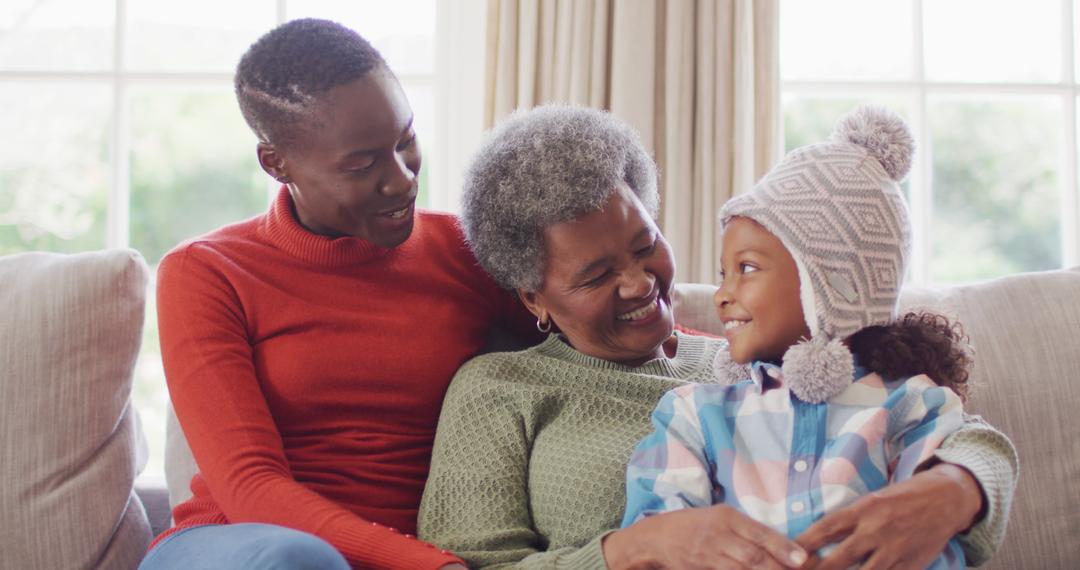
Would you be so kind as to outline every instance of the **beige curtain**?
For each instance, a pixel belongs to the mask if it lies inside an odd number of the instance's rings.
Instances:
[[[677,256],[680,281],[714,282],[718,247],[717,209],[733,194],[747,191],[775,160],[779,142],[778,0],[488,0],[485,124],[486,129],[513,110],[551,102],[569,102],[610,110],[634,126],[659,164],[662,201],[661,225]]]

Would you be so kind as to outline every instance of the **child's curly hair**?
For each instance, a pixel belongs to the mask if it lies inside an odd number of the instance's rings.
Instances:
[[[863,366],[886,378],[896,379],[921,374],[927,375],[939,385],[952,390],[965,402],[968,394],[969,369],[973,361],[968,348],[968,338],[959,322],[951,322],[945,316],[928,312],[909,312],[888,325],[871,326],[860,330],[849,338],[849,347]]]

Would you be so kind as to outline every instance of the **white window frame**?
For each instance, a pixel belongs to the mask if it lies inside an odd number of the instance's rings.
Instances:
[[[483,133],[485,91],[484,84],[486,65],[486,0],[458,0],[451,2],[436,0],[435,75],[435,141],[433,147],[439,160],[433,161],[429,175],[430,189],[438,189],[429,193],[429,208],[460,213],[460,199],[464,172],[473,153],[480,143]]]
[[[426,142],[430,155],[438,158],[428,162],[429,208],[458,212],[459,208],[461,174],[472,151],[478,143],[482,132],[485,0],[461,0],[452,6],[436,0],[436,60],[432,74],[397,74],[404,88],[421,87],[434,88],[435,122],[431,129],[433,140]],[[164,85],[180,87],[209,86],[232,89],[233,72],[141,72],[128,70],[126,38],[129,0],[114,0],[115,16],[113,25],[112,70],[96,72],[64,71],[0,71],[0,80],[26,82],[81,82],[112,86],[112,92],[108,155],[110,176],[104,241],[107,248],[130,248],[130,155],[131,151],[129,93],[133,86]],[[280,24],[286,22],[287,2],[299,2],[303,0],[277,0],[275,6],[275,23]],[[268,176],[266,184],[268,203],[277,193],[279,184]],[[442,133],[454,133],[453,141]]]
[[[913,135],[918,149],[909,178],[913,232],[912,285],[930,286],[929,271],[933,241],[932,212],[932,165],[933,153],[927,120],[927,101],[932,96],[942,94],[983,95],[1046,95],[1060,97],[1063,111],[1062,152],[1058,159],[1060,168],[1059,185],[1062,230],[1061,241],[1063,267],[1080,266],[1080,186],[1078,182],[1077,99],[1080,94],[1075,75],[1075,33],[1073,0],[1061,0],[1062,68],[1061,80],[1057,83],[979,83],[927,81],[923,35],[923,0],[913,0],[913,41],[914,77],[909,81],[830,81],[781,80],[781,95],[812,96],[829,95],[847,97],[857,97],[876,94],[907,95],[914,102],[911,119]],[[778,157],[784,154],[784,128],[781,120],[779,137],[780,147]]]
[[[406,90],[417,87],[433,89],[435,124],[429,127],[430,138],[421,142],[426,158],[424,168],[428,169],[428,208],[458,212],[462,173],[483,132],[483,91],[486,0],[458,0],[452,4],[435,0],[436,16],[434,70],[429,74],[397,74],[399,81]],[[92,84],[113,87],[108,138],[109,179],[104,242],[107,248],[130,248],[131,155],[130,93],[133,87],[162,86],[186,88],[213,87],[232,91],[233,72],[145,72],[128,70],[126,41],[128,8],[133,0],[114,0],[115,10],[113,25],[112,71],[0,71],[0,82]],[[304,0],[275,0],[275,25],[286,22],[288,3]],[[270,203],[278,193],[279,183],[266,176],[266,200]],[[159,474],[143,472],[139,481],[149,484],[161,484]],[[152,276],[149,284],[151,295],[155,284]],[[154,441],[153,446],[163,446],[165,441]],[[252,135],[251,145],[254,154],[255,139]],[[453,133],[453,138],[442,133]]]

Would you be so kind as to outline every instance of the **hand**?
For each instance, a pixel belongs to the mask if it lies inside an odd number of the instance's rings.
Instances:
[[[686,509],[649,517],[607,536],[602,543],[603,554],[608,567],[614,570],[655,567],[685,569],[728,569],[747,568],[777,570],[799,567],[806,559],[806,552],[796,544],[780,534],[726,505],[717,505],[712,507]]]
[[[970,528],[981,509],[983,500],[979,484],[967,470],[954,465],[942,463],[916,475],[907,481],[893,485],[859,499],[851,505],[824,517],[809,527],[796,541],[810,553],[828,544],[839,542],[838,547],[821,561],[815,556],[808,566],[820,570],[845,569],[864,560],[862,569],[925,568],[940,554],[953,536]]]

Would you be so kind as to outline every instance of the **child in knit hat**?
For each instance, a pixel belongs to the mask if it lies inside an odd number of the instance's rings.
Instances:
[[[843,119],[829,141],[793,150],[748,193],[731,199],[723,208],[722,283],[714,298],[730,346],[716,358],[717,385],[685,385],[666,394],[652,415],[655,431],[640,443],[629,464],[625,527],[644,516],[690,507],[727,504],[794,540],[817,520],[890,483],[906,480],[930,462],[943,439],[961,426],[969,360],[960,328],[938,315],[911,313],[897,319],[897,302],[906,267],[911,236],[907,212],[898,184],[909,171],[914,143],[904,122],[882,108],[862,107]],[[964,568],[964,555],[954,538],[931,568]]]

